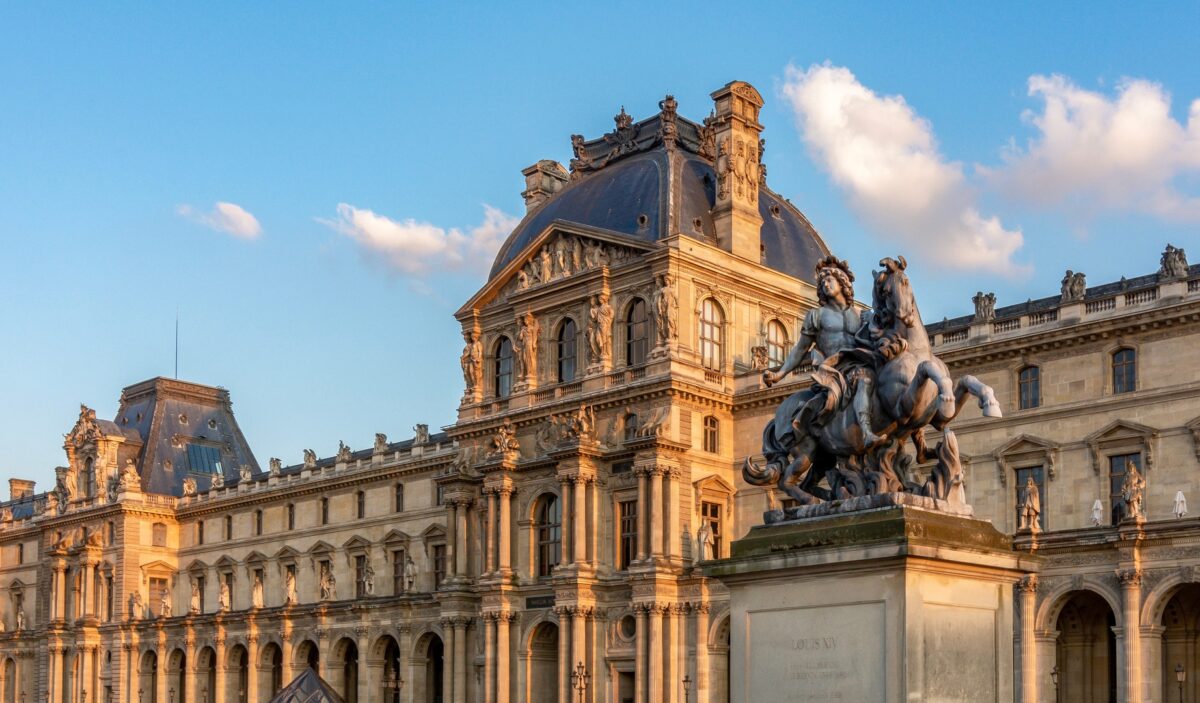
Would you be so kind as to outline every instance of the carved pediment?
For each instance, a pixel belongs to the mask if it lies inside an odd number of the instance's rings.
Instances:
[[[227,555],[222,555],[213,565],[220,570],[230,570],[234,568],[238,565],[238,562]]]
[[[636,258],[653,247],[650,243],[610,231],[562,221],[554,221],[528,245],[525,250],[484,286],[458,313],[459,318],[471,310],[501,304],[541,289],[550,284],[569,280],[576,277],[622,264]]]
[[[1055,442],[1023,433],[996,449],[993,454],[997,464],[999,482],[1004,486],[1007,482],[1007,475],[1019,464],[1036,461],[1044,466],[1050,479],[1056,478],[1059,447]]]
[[[336,549],[328,543],[322,540],[319,540],[311,546],[307,551],[308,554],[315,556],[334,552]]]
[[[382,543],[389,545],[407,545],[410,540],[410,536],[401,530],[391,529],[385,536]]]
[[[1094,473],[1099,476],[1105,469],[1104,463],[1106,450],[1118,448],[1123,445],[1137,445],[1143,455],[1143,469],[1147,470],[1153,467],[1159,431],[1155,428],[1125,420],[1117,420],[1110,423],[1100,430],[1088,436],[1086,440],[1092,455]]]
[[[255,550],[246,555],[243,561],[246,564],[253,564],[265,562],[269,559],[265,555]]]
[[[347,540],[343,545],[343,549],[350,551],[357,551],[370,550],[372,543],[368,540],[360,536],[356,535]]]
[[[276,552],[273,558],[280,561],[295,561],[301,554],[297,550],[290,546],[285,546]]]
[[[205,572],[209,569],[209,565],[202,560],[196,559],[190,562],[184,569],[185,572],[193,574],[201,574]],[[143,573],[147,573],[147,568],[151,566],[149,564],[142,567]],[[162,562],[154,562],[158,564]]]
[[[79,417],[72,429],[65,437],[67,444],[76,447],[98,440],[104,436],[97,421],[95,410],[81,404]]]

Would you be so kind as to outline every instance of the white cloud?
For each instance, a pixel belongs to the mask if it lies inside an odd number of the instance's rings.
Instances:
[[[244,239],[256,239],[262,231],[259,221],[252,214],[236,204],[225,202],[216,202],[211,212],[198,212],[192,206],[185,204],[177,207],[177,214],[215,230],[225,232]]]
[[[1122,80],[1112,96],[1080,88],[1063,75],[1033,75],[1028,82],[1029,95],[1043,101],[1041,112],[1026,112],[1024,117],[1038,132],[1023,149],[1012,148],[1006,157],[1006,165],[990,175],[1008,193],[1023,201],[1046,207],[1066,203],[1089,210],[1100,209],[1136,211],[1167,219],[1190,221],[1200,220],[1200,196],[1179,191],[1176,180],[1200,175],[1200,100],[1192,101],[1186,126],[1170,116],[1171,98],[1161,85],[1143,80]]]
[[[381,256],[389,266],[404,274],[420,276],[432,270],[461,269],[484,271],[489,267],[498,249],[521,219],[485,204],[483,222],[465,232],[456,228],[447,229],[412,219],[394,220],[369,210],[342,203],[337,206],[338,219],[320,221],[357,242],[366,251]]]
[[[899,96],[881,96],[864,86],[847,68],[823,64],[803,70],[790,66],[782,89],[796,115],[797,124],[810,151],[848,197],[853,208],[875,230],[896,240],[940,265],[1012,274],[1023,270],[1012,258],[1023,242],[1022,231],[1006,229],[996,217],[984,217],[977,207],[977,191],[969,184],[960,163],[948,161],[939,153],[932,126]]]

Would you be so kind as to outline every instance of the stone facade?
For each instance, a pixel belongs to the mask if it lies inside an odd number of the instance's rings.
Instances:
[[[571,171],[545,160],[525,170],[528,214],[500,251],[488,283],[456,313],[466,342],[460,361],[466,388],[455,424],[434,435],[419,425],[414,439],[365,448],[261,468],[238,429],[225,390],[159,378],[126,388],[116,419],[101,420],[84,408],[65,445],[67,461],[50,493],[14,479],[12,500],[0,505],[0,690],[5,701],[264,701],[309,665],[349,700],[484,703],[580,700],[570,674],[581,663],[591,677],[582,699],[594,703],[728,701],[729,595],[695,567],[701,558],[729,556],[729,542],[759,523],[774,496],[740,481],[741,463],[759,450],[762,428],[780,400],[808,380],[802,373],[768,390],[759,379],[764,366],[778,364],[816,300],[811,265],[830,250],[800,212],[766,186],[757,90],[736,81],[713,93],[714,115],[698,124],[680,117],[669,95],[657,115],[637,123],[622,110],[612,132],[594,140],[575,137]],[[955,427],[968,468],[967,494],[977,513],[1007,533],[1015,532],[1017,489],[1041,466],[1042,530],[1014,536],[1040,573],[1016,588],[1016,690],[1022,701],[1053,701],[1050,673],[1057,663],[1067,699],[1102,700],[1110,686],[1120,700],[1160,700],[1177,653],[1187,653],[1189,683],[1200,677],[1195,652],[1200,529],[1194,520],[1173,517],[1174,494],[1199,495],[1200,387],[1188,365],[1200,336],[1200,269],[1169,272],[1005,308],[929,326],[937,350],[956,375],[973,372],[997,391],[1007,417],[983,423],[971,406]],[[1147,483],[1147,521],[1112,524],[1111,456],[1141,460]],[[1021,372],[1038,367],[1037,407],[1019,408]],[[1134,350],[1133,386],[1127,389],[1127,355],[1114,362],[1121,350]],[[1090,525],[1095,498],[1102,499],[1102,524]],[[1092,654],[1085,672],[1074,653],[1086,646]]]

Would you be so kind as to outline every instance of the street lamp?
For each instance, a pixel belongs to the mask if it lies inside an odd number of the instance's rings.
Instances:
[[[174,687],[170,687],[169,690],[169,703],[174,703],[175,691]]]
[[[685,675],[682,681],[684,696],[684,703],[690,703],[690,693],[692,682],[690,675],[686,674]]]
[[[1060,671],[1057,664],[1051,669],[1050,675],[1054,686],[1056,703],[1059,701],[1059,681]]]
[[[138,703],[142,703],[143,698],[144,690],[143,688],[139,687],[138,692]]]
[[[384,688],[392,692],[392,701],[398,701],[405,683],[402,677],[398,676],[397,672],[393,671],[385,680],[384,684]]]
[[[1181,663],[1177,663],[1175,670],[1176,679],[1178,686],[1179,701],[1182,703],[1183,699],[1183,693],[1184,683],[1186,679],[1186,671]]]
[[[581,660],[571,675],[571,682],[572,688],[578,692],[578,697],[579,703],[584,703],[584,695],[590,683],[591,677]]]

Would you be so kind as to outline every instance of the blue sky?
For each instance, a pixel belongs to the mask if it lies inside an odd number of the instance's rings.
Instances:
[[[458,328],[450,314],[481,284],[486,248],[522,211],[520,169],[541,158],[570,159],[569,134],[602,134],[622,104],[636,119],[652,114],[664,93],[674,93],[683,114],[697,120],[710,110],[709,93],[731,79],[748,80],[763,92],[770,184],[804,210],[834,250],[862,270],[884,255],[908,252],[926,320],[967,312],[975,289],[994,290],[1002,305],[1056,292],[1063,269],[1085,270],[1093,283],[1152,271],[1167,240],[1200,255],[1200,117],[1189,131],[1189,105],[1200,96],[1200,4],[1159,3],[874,5],[796,4],[553,3],[419,6],[415,4],[31,4],[0,7],[0,239],[6,264],[0,280],[0,447],[0,477],[29,476],[46,489],[80,401],[111,418],[122,386],[172,371],[175,315],[181,318],[180,377],[230,388],[238,419],[258,457],[299,461],[302,447],[332,455],[339,439],[363,448],[379,430],[401,440],[416,422],[450,424],[461,389]],[[1044,118],[1053,104],[1075,110],[1058,133]],[[840,99],[852,125],[817,114]],[[1089,148],[1090,128],[1108,125],[1111,139]]]

